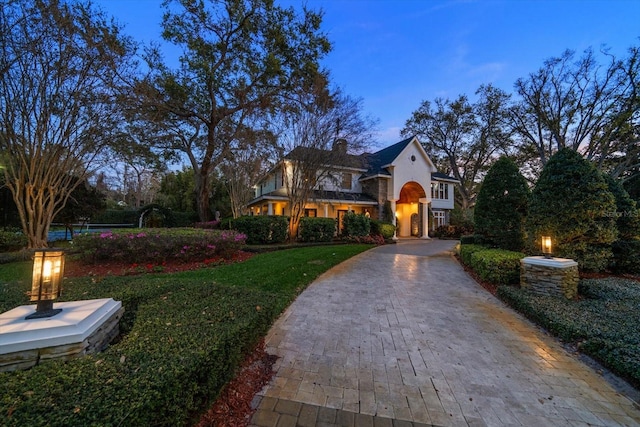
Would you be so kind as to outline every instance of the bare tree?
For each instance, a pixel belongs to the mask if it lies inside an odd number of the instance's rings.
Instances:
[[[362,114],[362,101],[348,96],[338,89],[330,92],[327,87],[325,77],[319,76],[314,85],[298,92],[289,109],[280,116],[279,146],[283,154],[289,153],[282,157],[278,167],[287,192],[290,212],[290,225],[289,236],[292,240],[296,238],[300,219],[304,214],[304,206],[313,199],[314,190],[317,190],[323,181],[334,182],[339,179],[335,172],[345,167],[363,168],[363,157],[354,155],[359,154],[373,142],[376,120]]]
[[[637,160],[637,150],[628,131],[630,123],[637,120],[639,106],[637,97],[638,83],[637,77],[640,65],[637,48],[632,48],[626,61],[621,61],[606,51],[602,52],[607,63],[600,65],[592,49],[588,49],[577,59],[574,51],[567,50],[561,56],[548,59],[541,68],[524,79],[518,79],[514,86],[521,99],[512,107],[512,126],[524,142],[524,147],[543,167],[551,155],[561,148],[567,147],[582,153],[587,159],[594,160],[603,170],[607,167],[618,171],[613,174],[620,174],[622,170],[634,164],[629,165],[627,153]],[[610,165],[612,161],[618,165]]]
[[[53,219],[62,209],[73,191],[91,172],[100,154],[109,143],[119,115],[113,84],[120,72],[127,72],[129,55],[132,46],[128,40],[120,35],[119,28],[86,4],[59,0],[7,0],[0,9],[0,112],[0,154],[7,187],[11,190],[29,246],[33,248],[46,247],[48,230]]]
[[[489,85],[480,87],[476,93],[480,97],[474,105],[463,94],[453,101],[446,99],[436,98],[433,104],[429,101],[424,101],[405,124],[402,134],[406,136],[415,135],[421,138],[427,152],[439,167],[444,167],[444,171],[459,180],[460,184],[456,193],[457,201],[464,211],[474,206],[477,195],[479,183],[485,173],[499,154],[507,154],[514,144],[506,127],[508,95],[499,89]]]
[[[176,136],[180,147],[189,158],[195,172],[198,212],[201,222],[209,219],[210,180],[213,172],[229,151],[230,144],[235,140],[247,117],[253,117],[259,111],[269,111],[277,107],[278,99],[316,73],[318,61],[330,50],[330,43],[320,31],[321,14],[305,9],[299,17],[293,8],[282,8],[267,0],[237,0],[205,1],[178,0],[168,2],[163,24],[163,38],[183,49],[178,70],[171,70],[164,66],[157,52],[150,52],[147,58],[153,72],[139,87],[140,93],[145,95],[148,109],[175,123]]]

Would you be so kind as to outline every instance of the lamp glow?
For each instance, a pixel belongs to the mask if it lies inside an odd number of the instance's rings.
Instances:
[[[547,258],[552,258],[552,240],[550,236],[542,236],[541,239],[542,252],[546,259]]]
[[[36,311],[24,319],[33,319],[51,317],[61,312],[63,309],[53,309],[53,301],[59,297],[61,293],[61,285],[64,269],[64,252],[56,249],[44,249],[38,250],[34,253],[34,258],[32,282],[32,288],[30,294],[30,301],[37,301]]]

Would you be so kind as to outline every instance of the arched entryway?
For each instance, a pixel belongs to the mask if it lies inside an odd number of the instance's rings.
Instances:
[[[410,181],[403,185],[400,192],[399,198],[396,203],[397,237],[408,237],[412,236],[421,237],[428,237],[428,226],[427,222],[428,212],[427,208],[428,204],[427,195],[425,190],[418,182]]]

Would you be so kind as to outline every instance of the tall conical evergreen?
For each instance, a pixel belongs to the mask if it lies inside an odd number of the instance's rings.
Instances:
[[[524,221],[526,216],[530,192],[526,181],[513,161],[506,157],[502,157],[490,168],[482,184],[477,200],[474,213],[475,230],[477,234],[483,235],[485,242],[493,246],[505,249],[518,251],[522,250],[524,243]]]
[[[546,164],[532,193],[527,221],[528,242],[535,248],[539,247],[541,235],[550,235],[554,243],[554,255],[573,259],[577,261],[581,269],[591,271],[601,271],[606,268],[612,256],[611,245],[617,238],[616,218],[610,213],[616,211],[615,199],[602,175],[593,164],[585,159],[576,151],[565,148],[553,155]]]

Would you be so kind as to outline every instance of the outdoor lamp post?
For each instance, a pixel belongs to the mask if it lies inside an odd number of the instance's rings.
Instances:
[[[31,297],[30,301],[37,301],[36,312],[26,317],[27,320],[32,319],[51,317],[61,312],[63,309],[53,309],[53,301],[61,294],[61,285],[64,269],[64,252],[57,249],[40,249],[35,252],[34,257]]]
[[[542,252],[545,258],[551,259],[552,257],[552,241],[550,236],[542,236],[541,239]]]

